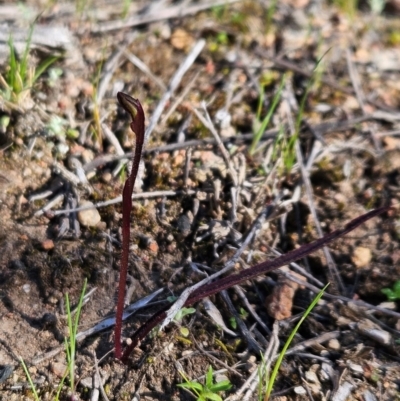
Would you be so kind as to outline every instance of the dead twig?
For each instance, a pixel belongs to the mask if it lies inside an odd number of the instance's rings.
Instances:
[[[356,96],[361,109],[364,116],[366,114],[365,101],[365,97],[361,87],[360,77],[359,76],[355,66],[351,58],[351,54],[349,48],[346,48],[346,59],[349,72],[350,79]],[[372,125],[369,126],[372,141],[377,152],[380,154],[382,153],[382,149],[381,145],[377,139],[376,135],[376,131]]]
[[[308,78],[312,78],[313,72],[309,72],[288,60],[285,60],[281,58],[272,58],[261,49],[259,48],[254,51],[259,56],[272,61],[276,66],[288,70],[293,71],[299,74]],[[322,77],[321,82],[335,89],[339,90],[344,93],[352,95],[354,94],[354,90],[351,88],[344,87],[339,84],[335,81],[324,77]],[[390,113],[394,113],[398,114],[396,110],[386,105],[372,99],[367,99],[368,103],[372,104],[380,109]]]
[[[315,207],[313,196],[313,192],[308,173],[305,167],[303,157],[300,146],[299,140],[295,140],[295,147],[297,162],[299,166],[309,203],[309,206],[319,238],[324,236]],[[335,263],[327,245],[322,248],[327,261],[329,277],[334,291],[344,292],[344,285]],[[284,103],[286,107],[286,112],[290,128],[292,135],[298,135],[295,128],[290,108],[291,108],[290,103],[286,100]],[[292,96],[293,100],[294,96]]]
[[[243,242],[241,246],[236,252],[232,259],[228,262],[225,265],[221,270],[208,277],[204,279],[192,286],[186,289],[167,312],[166,316],[161,325],[160,330],[161,330],[168,324],[172,321],[174,317],[183,306],[192,293],[204,285],[209,283],[216,278],[227,272],[232,269],[236,262],[239,258],[248,245],[252,240],[255,234],[261,225],[266,215],[270,213],[271,208],[266,208],[258,217],[252,226],[249,232]]]
[[[400,313],[395,311],[390,310],[382,307],[373,305],[361,300],[355,300],[348,298],[344,296],[330,294],[325,292],[322,297],[328,299],[333,300],[337,300],[356,305],[379,312],[386,315],[394,317],[400,320]],[[291,280],[307,288],[316,294],[320,292],[320,288],[316,287],[313,285],[303,280],[301,280],[287,272],[281,270],[280,273]]]
[[[159,86],[162,91],[166,91],[167,89],[165,85],[160,78],[153,74],[149,67],[140,59],[136,56],[127,50],[126,49],[122,49],[124,54],[129,61],[140,70],[145,74],[154,82]]]
[[[84,210],[89,210],[91,209],[104,207],[123,202],[122,201],[122,196],[115,197],[116,198],[91,205],[83,206],[72,209],[67,209],[52,211],[51,213],[55,216],[63,214],[67,214]],[[147,199],[162,197],[169,197],[178,196],[184,192],[180,191],[154,191],[152,192],[147,192],[132,194],[132,200]],[[195,193],[195,191],[190,190],[183,193],[190,195]]]
[[[243,321],[236,310],[226,290],[221,291],[221,295],[230,312],[235,319],[244,339],[245,339],[249,348],[258,354],[262,351],[260,347],[253,337]]]
[[[147,24],[158,21],[176,18],[181,18],[188,15],[195,14],[208,8],[235,3],[240,0],[222,0],[218,1],[210,0],[202,3],[182,7],[181,5],[171,6],[163,10],[158,9],[154,9],[149,15],[141,16],[136,15],[126,20],[118,20],[105,23],[93,28],[92,31],[96,33],[122,29],[127,28],[131,28],[135,26]]]
[[[237,173],[233,167],[230,158],[229,154],[226,149],[220,137],[213,124],[207,111],[205,103],[203,103],[202,105],[206,116],[205,118],[197,109],[193,108],[192,109],[196,116],[207,129],[212,133],[221,153],[227,167],[230,173],[235,188],[238,184],[238,180]]]
[[[201,353],[205,355],[210,359],[211,359],[222,366],[226,368],[227,370],[240,377],[243,377],[243,375],[237,370],[230,366],[213,355],[212,354],[212,353],[205,350],[199,345],[195,339],[194,337],[193,339],[192,339],[196,346],[196,347],[200,352]]]
[[[145,140],[147,141],[156,126],[167,103],[172,96],[176,89],[180,83],[184,75],[189,69],[192,65],[203,49],[206,43],[204,39],[200,39],[193,47],[185,59],[181,64],[169,83],[168,88],[160,100],[153,113],[150,119],[150,121],[145,133]]]

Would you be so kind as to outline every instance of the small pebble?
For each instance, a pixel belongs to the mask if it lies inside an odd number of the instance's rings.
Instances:
[[[26,167],[23,171],[22,175],[24,178],[28,177],[32,175],[32,170],[28,167]]]
[[[308,382],[315,383],[319,383],[319,380],[314,370],[309,370],[305,372],[305,377]]]
[[[54,248],[54,242],[50,239],[49,239],[42,241],[41,244],[40,243],[42,249],[46,251],[50,250]]]
[[[328,348],[332,350],[339,350],[340,348],[340,344],[338,340],[336,339],[331,339],[328,343]]]
[[[255,356],[254,355],[250,355],[249,359],[248,357],[248,362],[252,363],[256,363],[257,360]]]
[[[97,209],[93,208],[94,209],[83,210],[78,212],[78,219],[80,223],[84,226],[89,227],[93,227],[97,225],[101,220],[101,217]],[[84,201],[78,206],[93,206],[93,203],[89,201]]]
[[[364,395],[364,400],[367,401],[377,401],[377,397],[372,393],[368,390],[365,390]]]
[[[149,241],[148,246],[147,244],[147,249],[148,247],[149,251],[155,254],[157,253],[159,248],[158,249],[158,245],[157,242],[153,241]]]
[[[397,306],[396,302],[392,302],[388,301],[387,302],[383,302],[378,305],[379,307],[391,310],[396,310]]]
[[[65,364],[58,362],[52,362],[50,366],[51,372],[57,376],[57,377],[62,378],[64,375],[66,371],[67,367]]]
[[[47,298],[47,303],[54,305],[57,304],[58,300],[55,296],[52,295]]]
[[[348,368],[354,373],[363,375],[364,373],[364,371],[361,365],[356,364],[349,362],[348,364]]]
[[[294,392],[299,395],[305,395],[306,393],[306,392],[305,388],[301,386],[298,386],[294,388]]]
[[[28,293],[26,294],[30,293],[31,288],[30,284],[24,284],[26,285],[22,285],[24,286],[22,287],[25,293]]]
[[[86,388],[92,389],[93,385],[93,378],[89,376],[90,377],[83,378],[80,382],[81,385]]]
[[[104,183],[107,183],[111,182],[112,178],[112,176],[111,172],[107,171],[106,171],[102,174],[101,178]]]
[[[318,376],[321,382],[327,382],[331,380],[331,378],[333,378],[335,374],[331,365],[327,363],[323,362],[319,371],[318,372]]]
[[[194,168],[196,169],[192,170],[193,179],[198,182],[201,183],[203,183],[207,181],[207,173],[205,170],[197,168]]]
[[[362,268],[367,267],[370,263],[372,258],[372,254],[370,249],[368,248],[362,247],[359,247],[355,248],[351,257],[351,259],[354,265],[358,268]]]
[[[94,153],[93,151],[88,149],[84,149],[82,152],[82,160],[84,163],[88,163],[92,161],[94,158]]]

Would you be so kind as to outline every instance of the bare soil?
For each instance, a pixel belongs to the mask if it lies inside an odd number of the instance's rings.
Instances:
[[[52,400],[67,363],[62,346],[67,333],[65,294],[77,305],[85,278],[89,289],[97,288],[81,313],[79,331],[85,331],[115,311],[121,238],[121,202],[98,208],[101,222],[85,227],[75,213],[56,214],[55,210],[72,209],[86,201],[97,203],[120,196],[127,167],[115,174],[117,148],[101,127],[102,122],[112,131],[126,153],[135,145],[128,117],[116,104],[116,92],[121,90],[141,100],[149,124],[174,75],[197,43],[206,42],[174,89],[146,144],[142,182],[136,189],[137,197],[133,202],[130,269],[133,303],[160,288],[166,288],[154,304],[140,310],[124,323],[124,341],[166,301],[228,263],[266,205],[280,211],[275,218],[263,223],[234,269],[238,270],[274,256],[272,248],[284,252],[319,238],[317,222],[325,234],[373,208],[387,204],[397,207],[400,195],[400,13],[397,2],[388,2],[381,14],[373,14],[364,3],[352,15],[337,6],[320,1],[279,1],[274,10],[263,2],[245,1],[201,9],[203,2],[192,2],[179,9],[180,2],[132,2],[124,17],[123,1],[47,2],[27,0],[22,11],[11,2],[0,5],[1,33],[23,34],[14,44],[25,44],[27,23],[40,14],[35,24],[46,33],[32,37],[31,65],[36,65],[54,53],[61,57],[43,74],[18,105],[0,102],[1,129],[0,193],[0,400],[34,400],[18,358],[24,358],[42,400]],[[400,279],[400,226],[397,208],[373,220],[329,246],[331,264],[323,250],[299,262],[304,272],[288,267],[242,285],[248,304],[233,289],[228,291],[231,301],[263,353],[271,340],[270,332],[276,320],[280,348],[322,285],[331,281],[328,293],[303,323],[279,372],[273,393],[282,400],[400,400],[400,315],[398,299],[389,304],[381,289],[390,288]],[[127,367],[113,358],[113,330],[105,330],[78,343],[76,362],[76,387],[72,397],[67,380],[60,399],[94,400],[92,385],[96,357],[108,400],[195,400],[194,396],[176,386],[182,382],[181,368],[190,379],[202,378],[210,364],[234,386],[221,397],[230,400],[260,363],[260,356],[239,328],[230,324],[233,315],[219,294],[211,299],[236,337],[223,331],[201,304],[181,324],[190,329],[188,338],[182,335],[178,324],[170,324],[164,331],[148,337],[134,352]],[[285,73],[285,83],[278,105],[254,153],[250,152],[252,138],[269,110]],[[210,131],[195,113],[204,114],[204,104],[230,158],[228,166]],[[8,56],[6,42],[0,34],[1,74],[6,76]],[[73,183],[62,171],[63,167],[78,177],[82,170],[88,182]],[[58,195],[64,196],[44,213],[39,211]],[[298,148],[290,146],[299,119]],[[132,63],[133,55],[145,65],[150,73]],[[264,327],[248,312],[248,305],[257,313]],[[293,276],[307,281],[307,285],[294,284]],[[247,399],[260,400],[257,388]],[[237,185],[228,167],[236,171]],[[306,191],[307,178],[311,184],[311,193]],[[61,129],[54,127],[62,117]],[[37,196],[49,190],[47,198]]]

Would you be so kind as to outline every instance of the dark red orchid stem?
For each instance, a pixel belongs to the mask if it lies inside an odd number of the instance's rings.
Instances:
[[[350,232],[366,221],[383,213],[391,209],[389,205],[371,211],[356,218],[347,223],[344,228],[336,230],[309,244],[306,244],[271,261],[266,261],[256,265],[239,273],[230,275],[210,283],[204,285],[193,292],[187,300],[184,306],[189,306],[207,297],[256,277],[276,269],[282,266],[302,258],[320,249],[330,242]],[[122,357],[122,362],[127,363],[130,354],[142,339],[156,326],[166,318],[166,313],[170,307],[169,304],[155,314],[148,320],[135,332],[131,338],[132,342],[125,350]]]
[[[129,249],[130,237],[130,216],[132,208],[132,195],[138,171],[144,142],[145,130],[145,117],[140,101],[124,93],[118,92],[117,97],[120,104],[131,116],[132,120],[130,126],[136,137],[136,143],[133,161],[131,171],[126,181],[123,189],[122,230],[122,250],[119,285],[118,292],[118,299],[116,315],[115,334],[115,357],[121,359],[122,352],[121,345],[122,321],[124,305],[125,290],[128,268]]]

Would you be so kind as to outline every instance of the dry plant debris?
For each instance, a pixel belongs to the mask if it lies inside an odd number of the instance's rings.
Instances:
[[[190,379],[203,378],[209,366],[234,385],[222,398],[258,400],[257,373],[261,351],[272,365],[277,353],[316,292],[331,280],[331,289],[304,323],[286,357],[273,391],[283,399],[390,400],[398,398],[400,315],[398,300],[388,302],[381,289],[392,288],[400,278],[400,228],[398,206],[400,194],[400,67],[399,8],[396,1],[381,1],[382,9],[370,9],[367,3],[352,8],[344,2],[286,1],[268,3],[254,0],[232,1],[48,1],[28,0],[20,7],[11,2],[0,4],[0,227],[0,400],[33,400],[18,357],[25,359],[42,400],[50,400],[66,366],[62,340],[68,334],[63,300],[66,293],[76,305],[85,277],[90,288],[80,322],[76,366],[76,399],[143,400],[190,400],[194,397],[178,387],[180,367]],[[121,246],[122,192],[135,140],[125,112],[116,104],[116,93],[122,91],[140,99],[146,115],[146,142],[133,196],[125,305],[129,305],[122,329],[125,347],[132,333],[168,300],[230,263],[235,273],[316,240],[371,209],[392,204],[390,211],[369,221],[324,249],[279,271],[259,276],[195,306],[197,310],[172,323],[156,335],[146,337],[130,356],[128,368],[112,358],[113,328]],[[23,60],[32,22],[34,27],[29,47],[29,67],[37,67],[51,57],[58,57],[25,92],[22,104],[12,103],[5,88],[11,70],[9,38],[11,34],[17,60]],[[67,382],[60,399],[71,400]],[[278,103],[267,119],[275,97]]]

